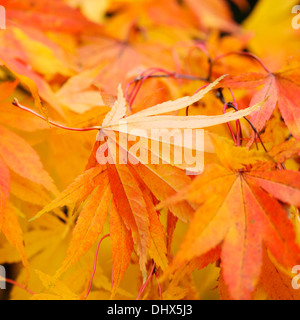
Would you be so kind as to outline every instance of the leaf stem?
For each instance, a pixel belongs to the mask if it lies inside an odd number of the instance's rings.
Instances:
[[[237,52],[231,52],[218,56],[217,57],[213,59],[213,63],[218,60],[222,59],[231,55],[242,55],[253,59],[256,60],[267,73],[271,73],[271,72],[261,60],[255,55],[249,52],[239,51],[235,51]]]
[[[34,295],[35,293],[23,285],[11,279],[7,278],[2,278],[0,278],[5,280],[3,281],[7,281],[6,282],[18,287],[26,291],[31,295]]]
[[[175,72],[171,72],[163,69],[161,68],[150,68],[145,70],[141,73],[141,74],[130,82],[128,84],[126,90],[126,99],[128,102],[130,107],[132,106],[135,99],[142,85],[147,79],[152,78],[169,78],[182,79],[189,80],[206,81],[208,80],[203,78],[191,75],[180,74]],[[130,93],[128,95],[129,89],[132,84],[134,84],[134,86]],[[153,74],[156,73],[160,72],[164,74]]]
[[[155,272],[155,275],[157,283],[159,290],[160,301],[161,300],[163,300],[162,289],[162,288],[159,282],[157,272]]]
[[[151,279],[152,279],[156,264],[154,262],[150,273],[147,279],[143,285],[142,285],[140,289],[137,297],[136,300],[139,300],[144,291]]]
[[[48,120],[44,117],[36,112],[20,104],[16,98],[13,99],[15,100],[11,103],[15,106],[24,111],[28,112],[45,121],[47,121],[54,126],[59,128],[71,131],[78,131],[83,132],[87,131],[98,130],[98,131],[102,128],[100,127],[81,128],[73,128],[62,125],[54,122],[50,120]]]
[[[84,299],[88,299],[87,298],[91,290],[92,285],[94,277],[96,272],[97,264],[98,255],[100,247],[101,244],[104,239],[110,236],[110,234],[106,234],[108,235],[103,236],[100,240],[97,246],[96,252],[95,254],[93,270],[92,275],[90,280],[88,289]]]
[[[260,135],[255,127],[247,117],[245,117],[247,116],[243,117],[248,123],[251,127],[255,134],[255,141],[256,143],[256,138],[257,136],[259,140],[264,150],[264,151],[268,153],[268,151],[265,146],[260,136]],[[222,89],[219,88],[217,93],[218,93],[217,97],[219,98],[222,103],[226,104],[224,96],[222,92]],[[232,103],[228,102],[227,105],[227,106],[232,108],[236,111],[238,111],[237,107]]]

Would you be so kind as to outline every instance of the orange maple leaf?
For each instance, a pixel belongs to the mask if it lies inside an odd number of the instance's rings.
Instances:
[[[277,104],[284,120],[290,131],[296,139],[300,139],[300,91],[299,72],[300,68],[298,59],[294,57],[295,58],[289,60],[287,66],[278,72],[272,73],[266,69],[264,73],[247,73],[229,77],[223,80],[228,87],[240,89],[253,89],[264,85],[251,99],[250,105],[256,104],[258,101],[262,101],[264,98],[269,97],[265,104],[249,117],[253,124],[259,132],[263,129],[267,121],[271,116]]]
[[[296,206],[300,206],[300,173],[288,170],[281,171],[277,170],[272,160],[265,154],[255,151],[249,151],[245,148],[235,147],[223,139],[214,139],[216,152],[223,166],[216,164],[208,164],[203,174],[196,178],[189,187],[165,202],[168,203],[175,203],[182,200],[187,200],[200,205],[191,224],[179,251],[167,272],[176,269],[193,258],[204,254],[219,244],[222,243],[221,262],[222,273],[229,290],[230,297],[236,299],[249,299],[258,282],[263,261],[262,257],[263,244],[264,242],[277,261],[286,268],[290,268],[300,262],[300,250],[295,241],[295,232],[287,214],[278,200]]]

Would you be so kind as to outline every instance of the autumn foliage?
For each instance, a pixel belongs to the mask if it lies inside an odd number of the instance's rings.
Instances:
[[[248,0],[100,0],[1,0],[6,12],[6,29],[0,30],[0,264],[6,268],[5,290],[0,290],[1,299],[68,300],[144,299],[151,300],[216,299],[300,299],[300,294],[292,285],[293,267],[300,264],[300,72],[299,31],[292,28],[292,9],[299,1],[280,1],[258,0],[254,9]],[[178,134],[189,132],[191,145],[185,147],[181,154],[195,154],[194,132],[199,129],[204,135],[204,170],[200,173],[192,170],[187,160],[177,162],[178,141],[156,141],[149,133],[156,129],[178,130]],[[109,163],[100,163],[98,156],[99,150],[104,150]],[[123,135],[131,138],[125,148],[121,141]],[[125,163],[110,161],[114,158],[130,160]],[[139,154],[133,152],[136,141],[139,147]],[[162,151],[164,146],[170,151],[171,157]],[[141,160],[146,152],[147,157],[155,162]],[[156,143],[158,148],[156,153],[150,148]],[[238,19],[243,16],[247,17],[239,24]]]

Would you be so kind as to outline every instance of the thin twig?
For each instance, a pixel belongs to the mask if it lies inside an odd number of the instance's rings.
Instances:
[[[54,122],[50,120],[48,120],[48,122],[56,127],[67,130],[72,131],[87,131],[98,130],[98,131],[102,128],[100,127],[81,128],[73,128],[62,125]],[[16,98],[13,99],[15,100],[11,103],[15,106],[19,108],[24,111],[28,112],[45,121],[47,121],[47,119],[41,115],[34,111],[20,104]]]
[[[85,298],[86,300],[91,290],[92,285],[94,277],[96,272],[97,264],[98,255],[100,247],[101,244],[104,239],[110,236],[110,234],[106,234],[108,235],[103,236],[100,240],[97,247],[95,255],[93,270],[92,275],[90,280],[88,289],[86,295],[85,294]]]
[[[150,273],[147,279],[143,285],[141,287],[139,291],[138,298],[137,296],[136,300],[139,300],[142,294],[147,286],[149,282],[153,276],[153,273],[155,269],[156,264],[154,262]]]
[[[24,290],[30,294],[30,295],[34,295],[35,293],[23,285],[11,279],[7,278],[3,278],[3,280],[7,282],[8,283],[13,284],[13,285],[18,287]],[[0,276],[0,278],[1,280],[2,278]]]
[[[256,60],[267,73],[271,73],[270,71],[260,59],[255,55],[249,52],[239,51],[235,51],[237,52],[231,52],[218,56],[217,57],[213,59],[213,64],[216,61],[224,58],[231,55],[242,55],[253,59]]]

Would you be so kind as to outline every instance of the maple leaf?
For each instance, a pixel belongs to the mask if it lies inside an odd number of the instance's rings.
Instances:
[[[17,249],[19,253],[24,266],[27,270],[27,276],[26,280],[28,281],[29,273],[29,266],[25,249],[23,238],[23,233],[19,223],[18,218],[14,209],[8,201],[10,192],[10,174],[8,168],[0,156],[0,232],[4,234],[9,242]]]
[[[299,300],[300,298],[299,292],[291,286],[292,279],[294,275],[287,273],[282,270],[276,265],[271,257],[269,257],[267,250],[263,250],[263,266],[260,278],[260,282],[263,287],[268,294],[271,299],[276,300]],[[272,281],[269,280],[272,279]]]
[[[101,66],[102,67],[94,81],[105,91],[110,94],[114,94],[115,90],[119,83],[125,86],[133,74],[138,76],[138,70],[143,70],[153,66],[160,67],[167,69],[172,69],[173,65],[172,61],[172,57],[170,53],[162,56],[161,51],[165,51],[163,45],[159,44],[132,43],[130,40],[121,40],[110,37],[100,38],[98,36],[89,38],[86,44],[79,49],[79,54],[82,61],[84,61],[84,68],[87,70]],[[149,51],[153,52],[153,56],[149,56]]]
[[[25,250],[23,238],[23,232],[18,221],[18,218],[14,208],[8,203],[11,181],[8,167],[23,177],[36,182],[56,194],[57,190],[52,180],[48,174],[43,168],[37,153],[22,139],[2,126],[0,128],[1,141],[0,146],[0,175],[1,179],[0,190],[0,231],[5,235],[8,240],[19,252],[23,263],[27,270],[27,282],[29,275],[29,266]]]
[[[64,2],[57,0],[52,0],[51,5],[45,0],[35,0],[30,3],[16,0],[3,0],[2,4],[6,9],[8,26],[17,24],[22,29],[30,27],[31,28],[36,28],[40,30],[60,32],[71,33],[79,33],[85,30],[90,30],[96,26],[89,21],[81,14],[79,10],[76,10],[68,6]]]
[[[27,142],[17,135],[3,126],[0,126],[0,134],[1,138],[0,145],[0,155],[8,167],[15,172],[21,176],[43,186],[54,194],[57,194],[57,189],[48,173],[45,171],[38,155],[36,152]]]
[[[289,59],[287,66],[278,72],[271,73],[266,69],[267,73],[245,73],[225,79],[224,81],[228,87],[237,88],[251,89],[263,86],[251,99],[250,105],[253,105],[269,96],[269,98],[264,105],[260,107],[257,111],[250,115],[250,119],[258,132],[264,128],[267,120],[269,120],[277,104],[284,120],[290,131],[296,139],[300,139],[300,125],[299,92],[300,88],[299,77],[299,63],[297,58]]]
[[[196,1],[190,0],[183,4],[173,0],[167,0],[162,3],[153,0],[137,1],[133,6],[131,2],[123,1],[119,3],[112,3],[110,10],[118,13],[106,21],[105,29],[106,33],[104,37],[87,37],[83,46],[78,50],[85,69],[89,69],[101,65],[102,67],[96,80],[104,90],[112,94],[119,83],[126,84],[133,75],[138,75],[140,70],[154,67],[166,70],[180,69],[181,59],[175,59],[177,49],[173,46],[182,41],[194,44],[191,38],[201,38],[201,32],[199,32],[199,26],[203,29],[222,24],[222,30],[238,30],[237,25],[232,21],[230,12],[226,1],[215,1],[209,4],[205,1]],[[169,32],[170,26],[174,26],[173,32]],[[168,32],[167,38],[163,35]]]
[[[33,96],[37,107],[46,113],[41,104],[39,95],[62,115],[64,115],[61,105],[55,95],[49,81],[58,75],[68,77],[75,74],[75,65],[74,60],[69,57],[74,54],[74,48],[71,44],[75,36],[86,31],[98,34],[100,30],[98,26],[87,20],[79,11],[68,6],[61,1],[57,0],[52,1],[50,6],[46,1],[33,1],[30,3],[26,3],[16,0],[6,0],[1,3],[5,7],[6,13],[6,29],[1,31],[0,40],[0,57],[1,65],[5,65],[16,77],[20,79],[22,84],[29,89]]]
[[[47,115],[46,111],[42,106],[40,96],[61,114],[63,114],[61,106],[56,98],[52,88],[43,76],[43,74],[49,78],[54,76],[62,70],[62,74],[68,75],[72,74],[71,67],[64,67],[67,63],[67,58],[64,52],[56,43],[37,31],[31,31],[27,35],[23,30],[7,28],[4,33],[1,33],[0,38],[0,65],[3,66],[18,79],[23,86],[31,93],[35,103],[35,107]],[[27,45],[26,37],[32,39],[31,44]],[[4,48],[9,51],[9,54],[5,54]],[[39,59],[35,58],[38,52]],[[53,63],[57,66],[53,69]],[[34,60],[36,65],[32,66]]]
[[[278,262],[287,269],[299,263],[300,251],[295,241],[295,232],[282,206],[276,199],[299,207],[300,191],[299,172],[286,170],[280,171],[275,169],[274,163],[266,154],[256,151],[249,151],[245,148],[235,147],[224,139],[214,138],[216,152],[223,166],[216,164],[207,165],[203,174],[196,178],[189,187],[165,202],[175,203],[184,199],[201,205],[196,213],[179,251],[171,265],[169,272],[177,268],[193,258],[204,254],[221,243],[222,247],[221,256],[221,263],[222,273],[231,298],[238,299],[249,299],[258,282],[263,262],[262,258],[263,242]]]
[[[140,267],[145,278],[146,268],[147,251],[155,260],[157,265],[165,269],[167,264],[166,255],[167,251],[164,236],[156,236],[163,231],[154,207],[156,203],[152,199],[152,194],[162,201],[162,196],[167,196],[179,189],[184,184],[179,180],[186,181],[184,172],[170,166],[168,176],[176,174],[176,179],[167,178],[166,172],[157,169],[152,165],[145,165],[156,177],[149,185],[145,185],[145,175],[141,172],[145,169],[142,162],[139,166],[121,164],[117,162],[99,165],[96,159],[96,152],[100,146],[106,145],[110,158],[113,151],[112,144],[117,142],[112,139],[105,141],[97,142],[88,164],[86,172],[72,183],[59,197],[37,214],[35,218],[58,207],[76,202],[85,202],[73,233],[73,238],[65,260],[57,273],[57,277],[79,259],[91,246],[98,238],[101,232],[108,213],[111,209],[114,216],[110,218],[111,224],[112,250],[114,259],[113,277],[114,281],[113,295],[128,265],[133,242],[137,247],[137,251],[140,261]],[[155,106],[125,118],[130,125],[145,127],[151,119],[151,128],[161,127],[161,122],[166,127],[193,128],[204,127],[215,124],[227,122],[229,120],[238,118],[254,110],[253,109],[214,117],[206,117],[154,116],[158,114],[167,113],[181,109],[197,101],[213,88],[220,81],[218,80],[192,97],[186,97]],[[118,99],[104,120],[99,134],[106,134],[109,139],[111,132],[121,130],[119,124],[127,113],[126,102],[119,86]],[[187,203],[182,207],[172,212],[185,220],[190,220],[192,211]],[[123,247],[128,249],[122,251],[122,255],[118,255],[120,242],[124,243]],[[110,198],[114,204],[109,206]],[[161,195],[156,195],[158,190]],[[171,211],[175,206],[170,206]]]
[[[177,135],[182,141],[182,136],[187,133],[182,130],[188,129],[200,129],[209,127],[231,121],[245,116],[251,113],[264,103],[265,99],[251,108],[234,113],[230,112],[219,116],[183,116],[161,115],[165,113],[170,113],[185,108],[196,102],[200,99],[225,77],[222,76],[211,84],[191,97],[187,96],[176,100],[162,103],[129,116],[125,117],[126,110],[125,105],[125,100],[122,101],[119,93],[119,100],[121,103],[116,102],[112,111],[112,115],[109,114],[104,121],[98,136],[99,141],[103,140],[103,135],[108,137],[107,147],[112,154],[113,159],[116,159],[116,152],[109,145],[119,145],[122,149],[126,149],[130,156],[139,160],[142,164],[149,163],[147,157],[151,153],[151,157],[155,156],[161,159],[164,163],[168,163],[177,166],[182,169],[187,169],[195,172],[199,171],[199,163],[191,169],[186,158],[182,164],[176,165],[176,159],[170,160],[168,152],[156,152],[152,146],[155,141],[164,144],[172,145],[174,157],[178,148],[189,149],[194,149],[198,150],[199,146],[195,146],[195,131],[189,132],[190,144],[183,145],[183,142],[178,142]],[[131,148],[133,145],[129,143],[125,145],[121,144],[121,138],[116,138],[112,132],[127,134],[135,137],[137,136],[141,138],[139,148],[142,150],[140,156],[137,155],[136,148]],[[169,130],[174,136],[174,141],[170,141],[170,137],[165,135],[158,138],[152,135],[153,131],[158,129]],[[120,113],[115,116],[116,110]],[[174,134],[173,128],[177,130]]]
[[[256,289],[252,295],[252,299],[257,300],[264,300],[268,299],[277,300],[299,300],[300,296],[298,291],[291,286],[293,275],[280,268],[274,259],[270,254],[264,246],[263,253],[263,263],[261,273],[258,284]],[[226,285],[223,274],[221,274],[219,280],[219,290],[220,296],[222,300],[231,300],[227,285]]]
[[[29,180],[57,195],[57,189],[48,173],[44,169],[37,152],[22,138],[8,129],[1,125],[0,128],[0,176],[1,180],[0,187],[0,232],[4,234],[11,245],[17,249],[20,255],[23,264],[27,271],[26,283],[28,281],[29,273],[29,265],[25,249],[23,235],[23,231],[18,220],[18,216],[16,208],[9,202],[9,198],[12,184],[16,182],[11,180],[17,176],[16,181],[22,177],[25,180]],[[18,81],[12,82],[3,82],[0,86],[3,90],[1,94],[0,101],[4,100],[10,96],[17,86]]]
[[[12,72],[17,79],[19,79],[24,86],[28,88],[34,99],[35,107],[40,110],[46,115],[45,109],[43,108],[39,94],[41,91],[41,93],[51,97],[49,101],[53,102],[52,97],[53,94],[47,83],[39,76],[35,74],[33,76],[31,71],[30,71],[21,63],[17,60],[15,61],[10,57],[5,57],[3,60],[3,57],[0,53],[0,65],[5,66]],[[36,83],[41,84],[38,89]],[[54,102],[53,105],[57,105]]]

